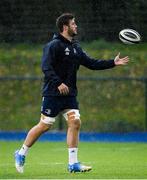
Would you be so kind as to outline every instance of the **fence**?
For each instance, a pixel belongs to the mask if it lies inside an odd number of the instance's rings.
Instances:
[[[85,131],[113,132],[118,132],[147,131],[147,77],[134,78],[128,77],[105,77],[101,78],[95,77],[78,77],[78,86],[79,92],[78,99],[80,103],[80,108],[82,120],[82,130]],[[40,114],[41,94],[41,89],[38,87],[41,87],[42,83],[41,77],[33,76],[23,77],[25,76],[6,76],[4,77],[0,77],[0,94],[1,98],[0,119],[0,130],[28,130],[32,126],[38,122],[33,120],[38,118]],[[65,120],[64,122],[60,115],[56,124],[55,125],[54,129],[59,130],[64,130],[65,126]]]

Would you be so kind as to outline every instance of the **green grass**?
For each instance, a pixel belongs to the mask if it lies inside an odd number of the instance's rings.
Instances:
[[[88,165],[92,165],[93,169],[92,172],[71,174],[67,172],[67,158],[68,160],[66,144],[62,142],[37,142],[30,150],[26,160],[25,173],[23,174],[19,174],[15,171],[14,164],[13,154],[15,150],[21,146],[22,142],[4,142],[0,141],[0,179],[6,179],[10,178],[19,179],[77,179],[102,179],[100,178],[111,179],[115,178],[118,179],[136,179],[147,178],[147,144],[141,143],[93,143],[81,142],[79,148],[79,157],[80,161]]]

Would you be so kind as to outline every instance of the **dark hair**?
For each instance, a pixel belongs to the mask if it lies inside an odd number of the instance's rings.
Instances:
[[[69,24],[69,20],[72,20],[74,17],[74,15],[70,13],[65,13],[63,14],[56,19],[56,25],[60,32],[63,32],[63,25],[68,25]]]

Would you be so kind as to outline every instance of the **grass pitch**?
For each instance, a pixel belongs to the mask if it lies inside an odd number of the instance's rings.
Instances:
[[[0,179],[62,179],[143,179],[147,178],[147,144],[141,143],[99,143],[81,142],[79,146],[79,160],[85,164],[90,165],[93,167],[92,171],[85,173],[68,173],[67,169],[68,153],[65,142],[37,142],[30,150],[26,160],[25,171],[23,174],[18,174],[15,169],[14,164],[14,151],[21,146],[22,142],[4,142],[0,141]]]

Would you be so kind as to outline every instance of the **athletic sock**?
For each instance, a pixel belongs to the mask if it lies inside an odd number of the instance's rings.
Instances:
[[[19,154],[22,155],[26,156],[28,152],[29,148],[30,147],[27,147],[24,143],[23,145],[19,151]]]
[[[78,162],[77,156],[78,150],[78,148],[68,148],[69,156],[69,164],[71,165]]]

